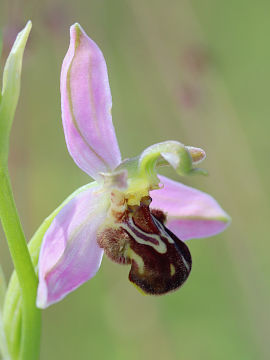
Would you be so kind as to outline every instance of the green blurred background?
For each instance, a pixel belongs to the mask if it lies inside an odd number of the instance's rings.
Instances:
[[[15,196],[28,239],[45,217],[75,189],[90,179],[74,164],[67,151],[62,130],[60,109],[59,78],[61,63],[69,44],[69,25],[79,21],[90,36],[99,44],[106,58],[113,97],[113,118],[123,157],[136,155],[149,144],[169,139],[204,148],[208,156],[203,166],[211,173],[209,177],[183,178],[183,182],[208,192],[214,195],[233,219],[233,223],[224,234],[204,240],[193,240],[188,243],[192,252],[194,266],[189,280],[181,290],[163,297],[144,297],[127,280],[129,269],[112,263],[105,259],[97,276],[61,302],[44,311],[41,359],[94,359],[129,360],[164,359],[172,360],[215,359],[269,359],[269,302],[270,298],[269,283],[269,224],[270,206],[269,202],[270,60],[270,2],[247,0],[139,0],[15,1],[1,0],[0,19],[5,41],[4,56],[6,56],[17,31],[21,29],[29,18],[33,20],[33,27],[24,58],[21,95],[12,133],[10,167]],[[2,231],[0,235],[1,261],[8,277],[13,268]]]

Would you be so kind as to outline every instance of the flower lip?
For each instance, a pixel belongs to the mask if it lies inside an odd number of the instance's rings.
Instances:
[[[129,275],[130,281],[142,290],[145,294],[159,295],[172,291],[181,286],[187,278],[191,270],[192,261],[190,253],[186,245],[164,226],[163,222],[165,218],[164,214],[160,211],[155,211],[151,212],[149,206],[152,199],[149,196],[142,198],[140,206],[124,206],[124,198],[116,198],[114,209],[110,209],[115,217],[115,221],[106,225],[99,231],[98,238],[98,242],[110,259],[120,264],[131,264],[131,269]]]

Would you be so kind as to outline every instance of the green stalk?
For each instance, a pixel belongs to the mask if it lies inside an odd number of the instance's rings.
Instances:
[[[19,358],[15,353],[15,349],[10,349],[12,359],[27,360],[35,360],[39,359],[39,355],[41,324],[41,314],[40,310],[36,308],[35,302],[38,282],[28,249],[27,245],[15,204],[8,172],[7,167],[0,168],[0,215],[2,224],[6,237],[11,255],[18,278],[22,296],[22,336],[20,345]]]

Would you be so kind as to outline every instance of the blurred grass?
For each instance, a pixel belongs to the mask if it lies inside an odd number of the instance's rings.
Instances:
[[[211,172],[208,178],[183,179],[184,182],[213,194],[233,218],[232,226],[223,234],[211,239],[189,241],[194,263],[191,278],[180,291],[164,297],[143,297],[127,281],[128,269],[111,263],[105,259],[97,276],[61,302],[45,311],[41,359],[165,359],[245,359],[269,359],[269,252],[270,248],[268,231],[269,213],[269,143],[270,43],[269,2],[205,0],[172,0],[168,3],[161,1],[124,0],[60,1],[5,1],[1,3],[0,17],[6,43],[12,44],[16,31],[31,17],[33,28],[24,63],[21,97],[12,134],[10,165],[16,198],[28,238],[43,220],[71,191],[90,180],[73,163],[67,152],[61,127],[59,85],[61,63],[69,42],[68,26],[77,20],[101,47],[107,61],[113,98],[113,117],[123,157],[136,155],[148,145],[165,139],[177,139],[186,144],[204,147],[208,156],[204,166]],[[8,275],[11,270],[11,265],[3,234],[0,234],[1,262]],[[7,54],[6,44],[2,53]]]

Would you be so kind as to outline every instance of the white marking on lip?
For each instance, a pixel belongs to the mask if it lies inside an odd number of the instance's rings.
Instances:
[[[150,241],[147,241],[135,234],[133,230],[128,225],[128,224],[123,223],[122,222],[121,227],[127,231],[132,238],[140,244],[145,245],[147,245],[153,247],[157,252],[161,254],[165,254],[167,251],[167,247],[165,243],[161,240],[159,235],[157,234],[150,234],[142,230],[137,226],[136,225],[130,215],[129,219],[130,225],[135,228],[137,232],[143,236],[147,237],[157,242],[158,244],[154,243]],[[168,238],[168,234],[163,231],[165,230],[163,230],[161,235],[166,238],[170,242]]]

